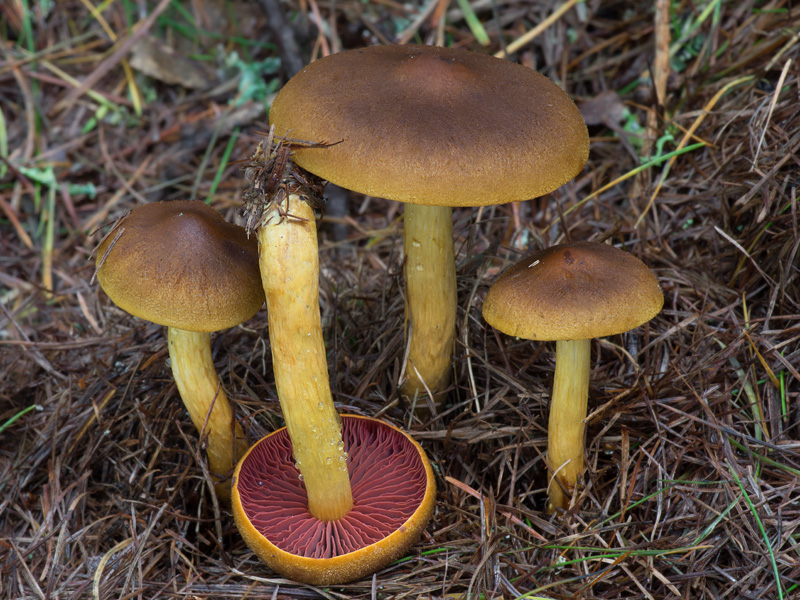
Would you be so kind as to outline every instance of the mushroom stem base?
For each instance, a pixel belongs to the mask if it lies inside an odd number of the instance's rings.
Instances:
[[[193,423],[198,431],[207,435],[207,447],[209,470],[214,479],[218,496],[227,502],[230,498],[230,482],[220,482],[229,475],[235,464],[247,449],[246,437],[240,425],[236,421],[228,399],[220,384],[212,358],[209,333],[188,331],[173,327],[168,327],[168,344],[173,374],[180,395]]]
[[[417,396],[427,395],[428,390],[433,394],[435,403],[441,403],[441,397],[437,398],[436,394],[448,387],[454,342],[457,295],[452,222],[452,209],[448,207],[406,204],[404,220],[405,275],[407,292],[406,318],[410,323],[410,334],[408,356],[405,373],[408,378],[401,387],[401,394],[410,400]],[[427,402],[423,399],[416,402],[423,413]]]
[[[571,492],[585,468],[584,459],[584,442],[585,420],[587,412],[590,366],[590,340],[577,340],[573,341],[558,341],[556,347],[556,361],[554,382],[548,429],[548,450],[547,459],[549,476],[547,513],[551,513],[568,507]]]

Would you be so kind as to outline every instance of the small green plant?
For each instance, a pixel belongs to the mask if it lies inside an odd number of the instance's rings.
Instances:
[[[265,104],[268,96],[276,92],[280,84],[277,74],[281,64],[279,57],[270,57],[260,61],[248,61],[241,58],[238,52],[233,51],[224,58],[223,64],[228,70],[238,71],[240,78],[237,95],[234,100],[234,106],[238,106],[248,101],[257,101]]]
[[[52,164],[40,167],[30,167],[18,166],[17,169],[24,175],[30,179],[49,188],[58,188],[59,184]],[[97,190],[93,183],[82,184],[72,183],[67,183],[67,189],[71,195],[86,195],[92,199],[96,196]]]

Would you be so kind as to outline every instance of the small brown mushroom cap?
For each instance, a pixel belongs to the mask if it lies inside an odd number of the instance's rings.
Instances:
[[[102,241],[97,251],[98,279],[103,289],[117,306],[137,317],[156,323],[189,331],[212,332],[235,326],[252,317],[265,301],[259,273],[257,243],[255,238],[248,239],[244,228],[228,223],[216,210],[199,201],[170,201],[140,205],[120,220]]]
[[[296,581],[318,585],[332,585],[360,579],[378,570],[404,554],[419,539],[433,512],[436,490],[432,467],[420,445],[407,434],[388,424],[372,418],[344,414],[342,418],[342,435],[352,486],[354,506],[344,517],[335,521],[321,521],[309,513],[305,488],[293,460],[291,441],[285,427],[257,442],[239,462],[233,477],[232,506],[237,527],[248,546],[269,566],[282,575]]]
[[[362,193],[415,204],[451,206],[474,206],[504,203],[541,196],[569,181],[581,170],[588,156],[589,142],[586,126],[574,103],[555,83],[527,67],[478,53],[432,46],[397,45],[371,47],[338,53],[316,61],[293,77],[277,95],[269,115],[278,135],[335,145],[321,148],[298,148],[293,158],[297,164],[331,182]]]
[[[636,257],[610,245],[588,242],[578,242],[554,246],[528,256],[504,272],[490,288],[483,305],[483,317],[489,324],[506,334],[526,339],[547,341],[587,339],[612,335],[630,330],[652,319],[663,307],[663,294],[654,273]]]

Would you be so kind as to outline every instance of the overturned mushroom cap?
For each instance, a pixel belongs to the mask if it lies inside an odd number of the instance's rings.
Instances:
[[[320,148],[297,148],[294,162],[315,174],[341,186],[370,195],[419,204],[451,206],[477,206],[529,199],[548,193],[575,177],[587,160],[589,143],[586,125],[572,101],[556,84],[529,68],[497,58],[456,49],[430,46],[397,45],[371,47],[338,53],[316,61],[294,76],[277,95],[270,112],[270,122],[275,125],[277,135],[334,145]]]
[[[532,340],[575,340],[609,336],[630,330],[653,318],[663,307],[663,294],[654,273],[637,258],[631,254],[609,245],[589,242],[578,242],[554,246],[528,256],[504,272],[490,288],[483,305],[483,316],[490,325],[509,335]]]
[[[156,323],[189,331],[212,332],[235,326],[252,317],[265,301],[259,273],[257,241],[248,238],[243,228],[227,222],[216,210],[199,201],[171,201],[146,204],[134,209],[119,222],[102,241],[97,251],[98,279],[103,289],[117,306],[135,316]]]
[[[347,415],[342,417],[342,435],[352,487],[354,507],[342,518],[334,521],[322,521],[312,516],[308,509],[304,484],[293,461],[291,442],[285,428],[258,441],[241,460],[234,475],[233,507],[236,524],[249,547],[272,569],[293,580],[319,585],[343,583],[364,577],[403,555],[419,538],[432,514],[435,497],[435,485],[431,466],[419,444],[402,431],[375,419]]]

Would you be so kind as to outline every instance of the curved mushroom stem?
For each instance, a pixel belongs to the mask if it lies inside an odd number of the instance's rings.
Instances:
[[[270,342],[278,397],[292,443],[294,458],[305,484],[310,513],[320,520],[331,521],[343,517],[353,506],[352,494],[341,432],[341,423],[331,397],[319,305],[319,276],[317,235],[314,212],[305,202],[292,193],[283,207],[273,205],[266,209],[258,232],[260,265],[268,312]]]
[[[450,207],[426,206],[406,204],[404,241],[407,296],[406,315],[411,324],[408,357],[405,373],[408,378],[402,386],[400,393],[411,400],[416,395],[426,394],[426,385],[433,395],[446,388],[449,382],[454,341],[457,298],[455,263],[453,244],[452,211]],[[418,406],[423,407],[427,404],[421,401]]]
[[[556,358],[555,373],[548,428],[548,448],[547,459],[549,476],[547,513],[552,513],[561,508],[568,508],[570,493],[584,470],[584,434],[587,411],[590,367],[590,339],[570,341],[558,341],[556,347]]]
[[[206,431],[209,469],[216,482],[215,486],[218,497],[227,502],[230,498],[230,481],[220,481],[228,476],[238,460],[247,450],[246,438],[240,425],[236,421],[227,397],[220,384],[212,359],[209,333],[188,331],[169,326],[168,331],[168,345],[173,375],[180,395],[193,423],[199,432]]]

